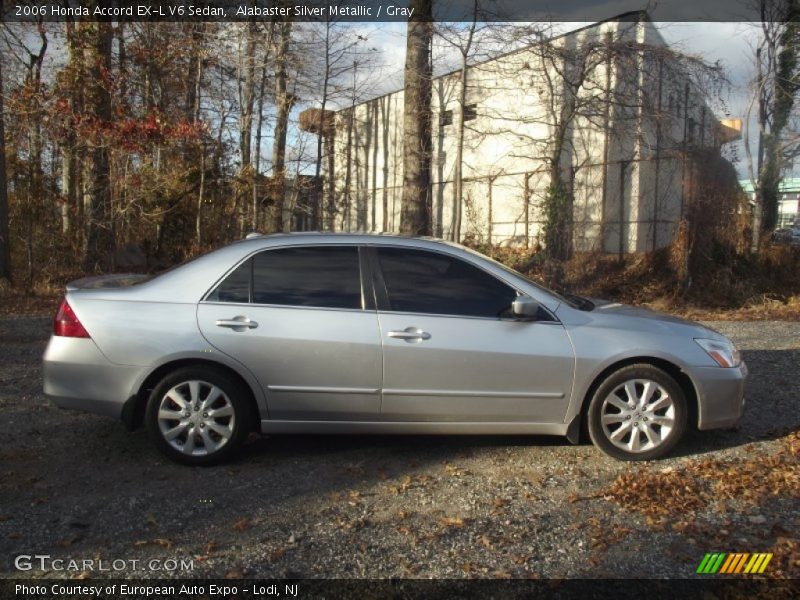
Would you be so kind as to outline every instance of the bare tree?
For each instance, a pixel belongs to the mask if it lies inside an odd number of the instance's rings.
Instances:
[[[275,58],[275,103],[277,108],[272,155],[273,181],[272,190],[273,204],[273,217],[271,227],[271,231],[280,231],[285,229],[285,223],[284,214],[287,201],[285,192],[286,160],[286,149],[289,115],[291,108],[295,101],[294,95],[289,91],[288,79],[289,44],[291,39],[292,23],[288,21],[283,21],[278,25],[279,33]]]
[[[400,229],[402,233],[417,235],[429,235],[431,231],[430,211],[432,134],[431,127],[432,68],[431,59],[431,48],[433,35],[432,12],[432,0],[412,0],[409,6],[415,10],[408,24],[406,56],[404,75],[405,84],[403,128],[403,171],[404,179]]]
[[[267,41],[264,45],[264,54],[262,62],[257,107],[257,118],[255,142],[254,170],[252,188],[252,227],[254,231],[258,231],[260,226],[260,198],[258,192],[258,185],[260,177],[261,157],[261,146],[263,133],[264,113],[264,108],[266,93],[266,88],[268,77],[269,53],[272,45],[272,41],[275,27],[275,23],[270,23],[269,27]]]
[[[0,279],[11,280],[11,276],[9,228],[8,194],[7,190],[6,167],[5,126],[3,74],[3,61],[0,57]]]
[[[748,117],[754,103],[757,110],[758,135],[756,157],[752,156],[749,117],[746,122],[745,135],[745,147],[755,198],[752,249],[758,248],[762,232],[768,232],[775,228],[778,219],[779,187],[784,172],[791,159],[800,154],[800,130],[796,125],[795,102],[800,86],[800,5],[797,0],[780,0],[773,2],[760,1],[761,27],[760,38],[755,50],[755,90]]]
[[[107,145],[100,139],[90,153],[89,177],[87,247],[85,263],[88,270],[95,270],[106,256],[114,250],[114,235],[112,223],[111,203],[110,160]],[[111,68],[111,55],[113,31],[110,23],[99,23],[84,24],[91,41],[88,75],[87,107],[95,119],[101,124],[110,122],[112,115],[111,93],[106,84]]]
[[[459,25],[448,24],[436,28],[436,34],[444,40],[447,45],[457,50],[460,58],[458,86],[458,117],[456,133],[456,154],[453,181],[453,197],[451,239],[456,242],[460,241],[463,206],[463,182],[464,150],[466,126],[465,118],[467,103],[469,64],[472,54],[478,24],[479,10],[479,0],[473,0],[470,20],[465,28]]]
[[[60,145],[61,151],[62,170],[61,185],[63,198],[61,207],[62,233],[67,233],[71,230],[73,216],[79,209],[79,202],[78,195],[80,171],[79,166],[79,150],[74,125],[68,116],[69,121],[64,128],[63,138]],[[62,75],[62,79],[68,79],[76,76],[83,71],[83,52],[76,39],[76,29],[74,21],[70,19],[65,22],[65,36],[67,56],[67,67]],[[82,111],[83,95],[83,86],[66,84],[62,86],[70,115],[78,114]]]
[[[314,123],[306,123],[303,128],[316,134],[317,153],[314,167],[316,184],[312,209],[312,228],[318,229],[323,227],[323,190],[322,171],[326,152],[329,156],[329,163],[332,163],[334,125],[333,116],[328,110],[330,106],[357,95],[355,82],[351,88],[349,75],[356,69],[359,63],[369,62],[368,55],[361,47],[368,41],[367,36],[356,32],[349,25],[327,18],[323,23],[311,25],[307,30],[310,34],[305,42],[309,46],[305,54],[319,57],[317,62],[311,61],[307,75],[314,82],[308,81],[307,86],[311,95],[316,97],[320,108],[307,113],[309,118],[315,117]],[[329,190],[329,205],[336,202],[333,195]],[[332,184],[333,173],[329,172],[327,176]]]

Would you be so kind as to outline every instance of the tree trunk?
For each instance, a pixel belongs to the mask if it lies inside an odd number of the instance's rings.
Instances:
[[[287,88],[287,70],[288,50],[291,31],[291,22],[283,22],[279,25],[280,35],[275,61],[275,98],[277,109],[272,158],[273,166],[273,205],[271,231],[278,231],[285,230],[286,221],[283,214],[286,205],[285,190],[285,157],[289,114],[293,100]]]
[[[61,206],[62,232],[67,234],[73,226],[72,217],[77,213],[79,201],[79,166],[78,145],[74,129],[75,124],[71,115],[79,114],[82,110],[81,91],[78,86],[72,85],[68,88],[67,102],[71,113],[66,129],[64,139],[61,143],[61,157],[62,167],[61,176],[62,202]],[[66,22],[65,27],[68,69],[74,73],[81,73],[83,68],[83,50],[77,46],[75,39],[75,26],[73,22]]]
[[[459,86],[459,109],[455,165],[455,169],[453,191],[453,223],[451,235],[451,239],[456,242],[460,242],[461,238],[461,232],[463,197],[463,156],[465,125],[465,120],[464,115],[466,104],[467,80],[467,53],[462,53],[461,76],[461,80]],[[471,41],[472,29],[469,36]]]
[[[321,178],[323,157],[323,144],[326,134],[326,122],[325,113],[327,106],[329,85],[331,70],[330,44],[331,24],[328,19],[325,24],[325,46],[324,69],[322,85],[322,92],[317,135],[317,154],[315,164],[315,179],[314,187],[315,193],[312,218],[312,230],[323,230],[322,215],[323,183]],[[332,177],[333,173],[329,173],[327,177]]]
[[[380,99],[381,115],[380,121],[382,129],[382,154],[383,158],[382,177],[382,221],[381,232],[389,232],[389,213],[388,198],[389,176],[389,124],[388,115],[390,107],[390,101],[388,97]]]
[[[263,126],[263,111],[265,96],[265,91],[267,76],[267,68],[268,62],[265,57],[261,72],[261,76],[257,109],[257,120],[255,138],[255,144],[252,180],[252,229],[254,232],[259,230],[260,214],[258,186],[261,158],[262,128]]]
[[[432,68],[430,55],[433,35],[432,16],[432,0],[412,0],[410,5],[414,10],[414,15],[408,24],[406,60],[404,74],[405,80],[403,134],[403,153],[404,177],[400,229],[401,233],[413,235],[431,235],[429,201],[431,189],[431,155],[432,143],[431,120]]]
[[[347,135],[346,139],[344,188],[343,192],[342,223],[342,231],[350,231],[350,213],[352,201],[351,195],[352,175],[352,162],[353,134],[355,114],[355,100],[348,113],[347,120]]]
[[[240,108],[239,131],[239,140],[241,164],[240,175],[242,182],[239,194],[241,198],[236,202],[240,209],[240,233],[244,233],[248,203],[245,200],[246,189],[252,190],[253,175],[252,164],[252,144],[253,112],[255,97],[256,78],[255,57],[257,44],[256,25],[254,21],[249,21],[246,26],[245,52],[241,65],[243,73],[243,79],[239,77],[239,100]],[[245,186],[245,182],[251,182],[250,186]]]
[[[3,94],[3,83],[2,62],[0,59],[0,279],[11,280],[9,222],[5,152],[4,111]]]
[[[453,201],[453,230],[451,234],[451,239],[456,242],[460,242],[461,238],[462,215],[463,209],[463,155],[465,136],[465,111],[467,95],[468,60],[472,45],[477,23],[478,0],[474,0],[473,7],[473,18],[465,44],[461,48],[461,64],[459,88],[459,110],[454,180],[453,190],[454,194]]]
[[[104,258],[112,254],[114,243],[111,208],[110,165],[108,148],[103,140],[98,140],[90,154],[89,195],[87,242],[85,265],[88,271],[96,270]],[[111,68],[112,31],[111,23],[88,23],[92,35],[91,60],[88,81],[88,111],[102,124],[108,123],[112,116],[111,95],[104,85],[105,75]]]
[[[252,126],[253,108],[255,96],[255,77],[256,27],[254,22],[248,22],[246,30],[245,53],[243,59],[242,69],[244,73],[244,79],[239,88],[240,113],[239,130],[239,141],[242,172],[245,172],[251,163]]]

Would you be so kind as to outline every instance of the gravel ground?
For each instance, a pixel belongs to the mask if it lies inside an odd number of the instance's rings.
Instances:
[[[192,559],[194,570],[174,575],[246,577],[688,577],[708,551],[766,552],[782,542],[796,549],[800,519],[798,496],[777,495],[756,501],[736,497],[654,523],[645,510],[623,508],[606,494],[616,477],[628,473],[671,473],[699,460],[713,459],[727,464],[775,453],[800,426],[800,322],[719,322],[710,324],[739,343],[751,372],[745,416],[740,430],[689,434],[673,458],[641,466],[614,461],[587,445],[573,446],[559,438],[529,437],[254,436],[236,463],[212,468],[183,468],[161,458],[142,430],[131,434],[111,419],[59,410],[41,394],[41,356],[49,334],[50,318],[0,318],[0,566],[0,577],[79,577],[84,569],[16,572],[13,558],[21,554],[46,554],[68,560],[128,560],[123,571],[95,572],[91,576],[161,577],[166,573],[148,568],[149,559]],[[786,575],[800,576],[790,561]]]

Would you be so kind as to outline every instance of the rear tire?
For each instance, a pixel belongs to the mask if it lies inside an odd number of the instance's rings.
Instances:
[[[660,458],[672,451],[684,434],[687,420],[687,405],[683,390],[671,376],[657,367],[647,364],[635,364],[623,368],[611,374],[599,387],[591,399],[588,412],[588,430],[593,443],[606,454],[617,459],[629,461],[642,461]]]
[[[210,465],[225,461],[238,451],[251,429],[251,414],[248,395],[241,384],[219,369],[191,366],[178,369],[164,377],[153,390],[148,401],[145,417],[146,427],[156,446],[169,459],[182,464],[196,466]]]

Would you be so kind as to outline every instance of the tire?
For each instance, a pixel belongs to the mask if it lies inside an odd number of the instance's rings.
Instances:
[[[591,399],[588,411],[588,426],[589,434],[594,445],[606,454],[614,458],[627,461],[643,461],[661,458],[673,450],[685,432],[687,420],[687,405],[685,396],[680,386],[670,375],[655,366],[647,364],[634,364],[620,369],[606,378],[598,388]],[[634,397],[631,404],[631,393]]]
[[[219,369],[191,366],[178,369],[164,377],[153,390],[148,401],[145,417],[146,428],[158,449],[171,460],[186,465],[201,466],[219,463],[228,459],[237,452],[251,430],[252,414],[248,393],[241,384]]]

